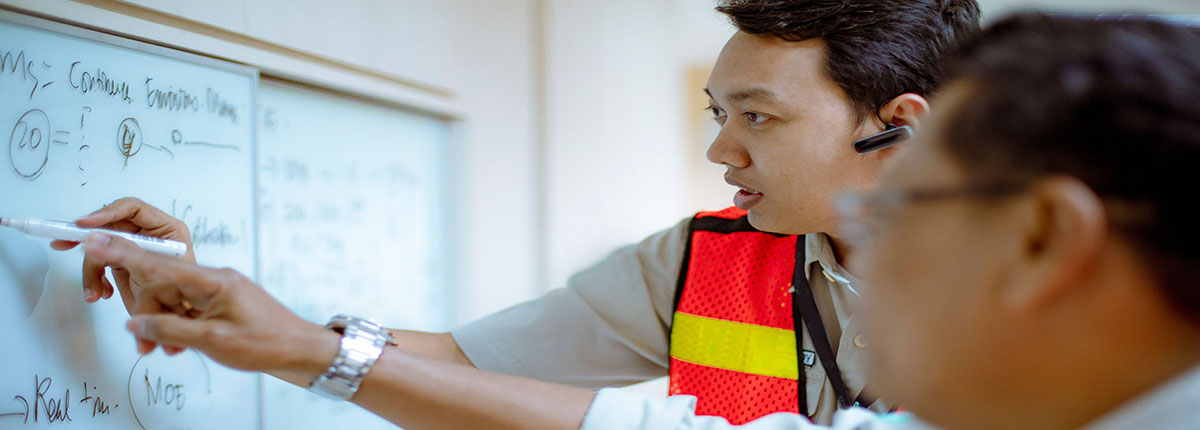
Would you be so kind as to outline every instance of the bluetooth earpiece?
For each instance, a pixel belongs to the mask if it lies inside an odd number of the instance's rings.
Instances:
[[[858,140],[854,142],[853,147],[857,153],[862,154],[898,145],[912,137],[913,131],[910,126],[898,126],[888,123],[884,131]]]

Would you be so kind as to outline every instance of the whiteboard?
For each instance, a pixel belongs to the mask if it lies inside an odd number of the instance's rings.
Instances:
[[[200,264],[231,267],[254,278],[255,274],[254,161],[256,71],[174,51],[0,11],[0,131],[0,216],[73,219],[123,196],[136,196],[184,220],[193,231]],[[259,427],[259,377],[226,369],[192,351],[170,359],[157,352],[140,358],[131,337],[123,328],[128,316],[119,298],[86,305],[81,288],[82,251],[56,252],[49,249],[47,241],[0,228],[0,366],[0,428],[173,429],[200,428],[247,429]]]
[[[449,329],[451,296],[448,286],[447,161],[450,131],[446,121],[372,103],[264,81],[259,88],[260,116],[259,163],[260,269],[262,286],[305,319],[322,324],[339,312],[374,318],[390,327],[438,331]],[[390,429],[394,426],[352,404],[330,401],[273,378],[263,379],[263,420],[265,429],[323,428]]]

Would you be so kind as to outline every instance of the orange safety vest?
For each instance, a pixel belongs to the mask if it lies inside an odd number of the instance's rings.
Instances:
[[[742,424],[775,412],[801,413],[811,416],[806,401],[804,365],[813,366],[819,356],[842,407],[851,404],[831,350],[822,350],[821,344],[829,345],[804,273],[804,236],[772,234],[754,229],[749,223],[746,211],[732,207],[718,212],[701,212],[692,221],[676,292],[670,344],[669,395],[688,394],[698,397],[695,413],[722,416],[732,424]],[[817,353],[799,350],[803,331],[797,331],[796,319],[807,321]],[[866,397],[865,390],[853,402],[866,406],[874,401]]]

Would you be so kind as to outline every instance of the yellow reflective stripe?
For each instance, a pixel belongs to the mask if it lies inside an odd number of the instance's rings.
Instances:
[[[696,364],[746,373],[792,379],[798,378],[795,336],[793,331],[784,329],[729,321],[675,312],[672,331],[670,353],[674,358]]]

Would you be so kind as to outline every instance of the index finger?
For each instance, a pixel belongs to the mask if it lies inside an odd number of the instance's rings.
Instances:
[[[122,238],[95,232],[90,234],[85,242],[85,250],[86,256],[105,266],[127,269],[131,277],[137,278],[142,288],[161,290],[153,295],[161,300],[164,297],[176,297],[173,303],[161,303],[169,307],[181,306],[180,299],[185,299],[198,310],[202,311],[207,309],[211,300],[220,289],[222,280],[210,275],[204,268],[169,257],[148,252],[136,247],[133,243]],[[179,294],[161,294],[162,289],[174,290]]]
[[[145,228],[128,220],[122,220],[97,226],[105,229],[130,233],[137,234]],[[50,242],[50,247],[55,250],[62,251],[69,250],[79,245],[80,242],[65,240],[54,240]],[[82,227],[87,227],[78,221],[76,225]]]
[[[79,245],[81,243],[72,241],[60,240],[54,240],[50,242],[50,247],[55,250],[62,251],[68,250],[73,248]]]
[[[141,230],[153,230],[162,229],[179,221],[169,215],[137,198],[128,197],[120,199],[75,221],[77,225],[81,227],[94,228],[104,226],[110,226],[123,231],[129,231],[136,227]],[[179,233],[187,234],[186,230]]]

